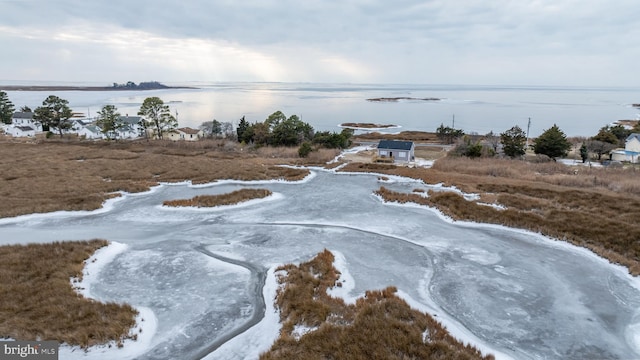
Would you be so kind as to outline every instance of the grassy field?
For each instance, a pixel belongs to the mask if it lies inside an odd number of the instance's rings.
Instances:
[[[6,337],[22,340],[53,340],[83,347],[115,341],[120,347],[123,340],[137,337],[128,333],[135,324],[136,310],[127,304],[103,303],[82,297],[73,288],[69,278],[82,278],[84,262],[98,249],[108,244],[103,240],[7,246],[0,246],[0,338]]]
[[[170,141],[110,142],[50,141],[39,143],[0,141],[0,195],[2,199],[0,206],[0,218],[33,213],[41,213],[59,210],[93,210],[99,208],[106,199],[116,195],[117,191],[136,192],[145,191],[159,182],[176,182],[190,180],[196,183],[206,183],[222,179],[255,180],[283,179],[293,181],[302,179],[308,174],[307,170],[276,166],[281,164],[300,165],[321,165],[338,155],[338,150],[322,149],[311,153],[308,158],[300,159],[295,148],[242,148],[238,143],[212,140],[194,143]]]
[[[276,305],[280,312],[282,327],[279,337],[270,350],[260,356],[260,360],[317,359],[363,360],[426,359],[494,359],[491,355],[484,356],[475,348],[458,342],[430,315],[411,309],[406,302],[395,295],[396,289],[392,287],[379,291],[367,291],[364,297],[357,299],[356,304],[347,304],[341,299],[328,295],[327,289],[340,285],[339,279],[340,273],[333,267],[334,255],[326,250],[309,261],[298,265],[288,264],[276,269],[281,287],[277,290]],[[297,329],[308,329],[307,334],[300,334]]]
[[[504,159],[475,159],[446,157],[437,161],[431,169],[399,167],[382,164],[350,164],[342,171],[367,171],[399,175],[420,179],[431,184],[443,183],[448,186],[454,186],[466,192],[480,194],[480,201],[468,201],[454,192],[430,192],[428,198],[416,193],[396,193],[382,187],[377,193],[388,201],[411,202],[436,207],[454,219],[500,224],[535,231],[588,248],[612,262],[626,266],[633,275],[640,275],[640,169],[633,168],[621,169],[594,168],[584,167],[574,168],[554,162],[534,163]],[[483,205],[484,203],[504,206],[505,210]]]

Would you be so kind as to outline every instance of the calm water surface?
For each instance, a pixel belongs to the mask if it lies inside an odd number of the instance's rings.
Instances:
[[[202,122],[215,119],[236,124],[243,115],[250,122],[262,121],[270,114],[280,109],[288,116],[295,114],[318,130],[340,131],[338,125],[345,122],[367,122],[398,125],[404,130],[433,131],[441,124],[463,129],[468,133],[503,132],[516,124],[525,130],[531,118],[530,136],[536,136],[556,123],[569,136],[594,136],[600,127],[621,119],[638,119],[640,110],[630,105],[640,102],[640,88],[613,88],[504,86],[405,85],[321,84],[267,83],[185,83],[170,85],[189,85],[198,89],[177,89],[153,91],[106,91],[88,92],[76,91],[54,92],[8,92],[11,101],[18,107],[25,105],[35,108],[51,93],[68,100],[73,110],[94,116],[103,105],[110,104],[116,105],[122,114],[135,115],[146,96],[157,96],[163,99],[178,116],[180,126],[198,127]],[[370,102],[365,99],[379,97],[440,98],[440,101],[405,100],[397,102]]]

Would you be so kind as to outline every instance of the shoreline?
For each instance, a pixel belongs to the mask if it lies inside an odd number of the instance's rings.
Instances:
[[[140,91],[163,90],[188,89],[199,89],[195,87],[177,86],[165,86],[153,88],[128,88],[124,87],[102,86],[44,86],[22,85],[8,85],[6,86],[0,86],[0,90],[9,91]]]

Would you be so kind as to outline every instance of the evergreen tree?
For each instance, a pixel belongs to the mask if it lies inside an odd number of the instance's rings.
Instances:
[[[96,124],[101,130],[101,132],[105,135],[107,139],[117,139],[117,131],[125,126],[124,122],[120,119],[121,115],[117,112],[117,108],[113,105],[104,105],[98,113],[98,118]]]
[[[249,143],[245,137],[245,134],[250,126],[250,124],[246,121],[244,115],[240,120],[239,124],[236,130],[238,143],[239,142]]]
[[[620,143],[618,136],[613,132],[609,126],[605,126],[599,130],[598,134],[591,138],[594,140],[602,142],[617,145]]]
[[[159,97],[150,97],[145,99],[139,110],[138,114],[144,117],[146,122],[153,130],[158,139],[163,139],[163,134],[178,127],[178,123],[176,119],[170,112],[169,106],[164,104],[164,103]]]
[[[544,131],[539,137],[534,140],[534,152],[537,154],[544,154],[555,160],[556,157],[566,156],[572,145],[567,139],[565,134],[559,128],[555,123],[552,127]]]
[[[307,123],[302,122],[297,115],[292,115],[287,119],[278,123],[273,129],[272,134],[272,144],[276,146],[293,146],[298,145],[305,141],[313,139],[314,131],[313,127]]]
[[[437,137],[442,141],[448,144],[453,144],[454,140],[464,135],[464,130],[455,129],[450,127],[446,127],[442,123],[436,130]]]
[[[6,92],[0,90],[0,122],[5,124],[9,124],[11,123],[14,111],[14,104],[10,101]]]
[[[580,154],[582,161],[582,163],[585,163],[588,158],[588,150],[586,142],[583,142],[580,148]]]
[[[500,134],[501,142],[503,146],[503,150],[506,155],[513,158],[524,155],[526,152],[526,135],[520,127],[516,125],[510,129]]]
[[[52,95],[43,101],[42,106],[35,109],[34,116],[34,120],[42,124],[43,128],[56,128],[58,131],[61,138],[63,135],[63,131],[71,128],[72,126],[70,119],[73,115],[71,110],[68,105],[68,101]]]

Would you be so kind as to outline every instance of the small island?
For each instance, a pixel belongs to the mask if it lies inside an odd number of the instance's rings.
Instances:
[[[378,129],[391,128],[395,128],[400,127],[397,125],[389,124],[385,124],[363,123],[343,123],[338,126],[345,128],[364,129]]]
[[[2,86],[2,89],[6,91],[111,91],[134,90],[140,91],[153,90],[176,89],[196,89],[192,87],[176,86],[168,86],[156,81],[144,82],[137,84],[129,80],[128,82],[123,84],[115,83],[111,86],[75,86],[53,85],[42,86],[22,85],[14,85]]]
[[[201,195],[190,199],[168,200],[163,202],[163,206],[176,207],[212,207],[228,205],[234,205],[254,199],[264,198],[272,195],[272,191],[265,189],[239,189],[241,190],[234,191],[230,193],[218,195]]]
[[[374,102],[397,102],[402,100],[415,101],[439,101],[442,99],[438,98],[424,98],[402,97],[381,97],[379,98],[371,98],[367,99],[367,101]]]

